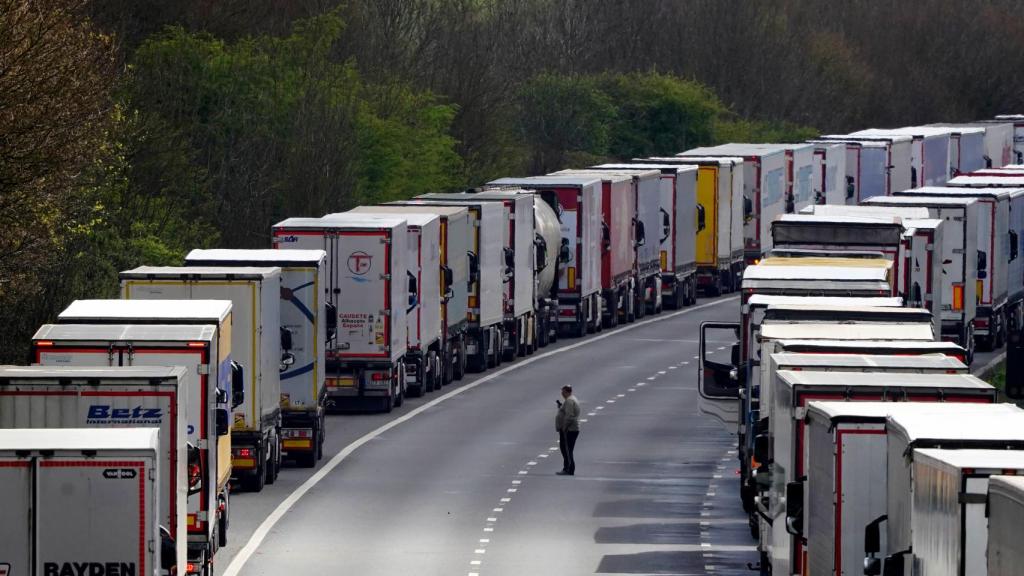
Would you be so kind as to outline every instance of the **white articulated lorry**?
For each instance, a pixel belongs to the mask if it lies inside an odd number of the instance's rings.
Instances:
[[[175,542],[175,564],[180,568],[187,566],[186,516],[188,495],[202,489],[203,473],[197,448],[188,442],[186,426],[187,396],[196,386],[196,376],[183,367],[60,367],[42,366],[20,367],[0,367],[0,429],[62,428],[67,429],[98,428],[102,429],[123,428],[159,429],[159,474],[154,487],[159,499],[159,521]],[[85,531],[121,531],[124,527],[97,523],[102,518],[101,514],[93,518],[93,528]],[[194,563],[192,573],[210,574],[210,559],[204,558],[202,563]],[[51,506],[64,499],[57,493],[53,493],[54,502],[45,503]],[[139,523],[133,522],[131,532],[138,535]],[[63,546],[71,546],[75,539],[59,542]],[[131,478],[138,482],[149,479],[136,475]]]
[[[842,205],[855,202],[855,189],[847,179],[847,148],[845,144],[840,142],[818,142],[811,142],[814,152],[814,170],[813,174],[814,192],[814,204]]]
[[[757,450],[758,461],[771,462],[767,480],[758,473],[758,485],[768,485],[758,502],[758,510],[764,520],[761,533],[762,549],[766,549],[773,573],[788,574],[803,574],[806,551],[803,540],[803,478],[808,475],[806,454],[807,442],[805,417],[808,403],[813,400],[859,401],[988,403],[995,402],[995,390],[985,382],[967,374],[945,374],[947,360],[930,361],[924,356],[909,361],[921,371],[928,365],[932,373],[880,372],[824,372],[797,370],[775,372],[771,385],[768,452]]]
[[[428,213],[411,213],[397,216],[406,220],[408,238],[406,263],[409,282],[409,305],[406,311],[406,327],[407,349],[405,360],[407,394],[411,397],[418,397],[442,387],[442,381],[441,269],[440,265],[441,251],[440,219],[437,215]],[[396,214],[358,210],[352,212],[368,218],[379,217],[394,219]],[[326,215],[327,220],[337,216],[346,217],[345,213]]]
[[[914,525],[912,531],[913,566],[916,573],[938,576],[987,576],[988,525],[988,490],[990,477],[1002,474],[1024,475],[1024,450],[967,449],[963,450],[917,449],[913,455],[912,485],[910,498]]]
[[[1016,162],[1016,156],[1014,152],[1014,127],[1012,123],[992,121],[980,121],[965,123],[947,123],[934,124],[934,126],[955,129],[983,129],[982,142],[982,151],[981,166],[986,169],[1002,167]],[[960,170],[965,173],[974,170]]]
[[[336,336],[326,351],[327,409],[343,410],[366,405],[388,412],[403,402],[406,386],[404,359],[407,351],[406,314],[409,305],[408,240],[406,220],[400,217],[384,218],[353,214],[328,218],[290,218],[273,226],[272,235],[275,249],[321,249],[327,252],[327,286],[338,315]]]
[[[976,274],[977,305],[974,335],[977,343],[983,350],[1001,346],[1008,332],[1021,326],[1021,304],[1024,300],[1024,262],[1021,258],[1020,239],[1024,231],[1024,221],[1018,220],[1019,230],[1014,230],[1011,215],[1011,205],[1019,206],[1018,215],[1024,219],[1024,188],[985,188],[961,187],[961,184],[974,184],[977,178],[961,176],[950,181],[950,187],[925,187],[905,191],[899,196],[968,198],[975,199],[979,203],[977,231]],[[1016,293],[1015,300],[1010,299],[1010,293]]]
[[[937,402],[851,402],[826,400],[809,402],[805,419],[807,474],[803,497],[804,538],[807,546],[806,574],[864,575],[865,525],[887,513],[887,462],[886,421],[892,415],[922,414],[939,419],[955,419],[962,413],[991,410],[992,404]],[[884,523],[879,530],[878,552],[885,552]]]
[[[927,127],[905,127],[892,129],[867,129],[852,133],[849,136],[869,139],[899,137],[907,137],[911,138],[910,157],[910,178],[909,189],[921,186],[943,186],[949,178],[949,148],[950,130],[945,128]]]
[[[1002,124],[1009,124],[1013,126],[1013,159],[1005,164],[1024,164],[1024,115],[1018,114],[1003,114],[995,116],[990,122]]]
[[[1017,576],[1024,565],[1024,548],[1020,544],[1020,536],[1024,528],[1024,478],[1018,475],[1010,476],[990,476],[988,496],[988,537],[987,560],[988,576]]]
[[[467,237],[469,274],[467,284],[467,317],[466,350],[468,371],[481,372],[490,367],[500,365],[503,359],[502,353],[505,289],[505,281],[511,273],[505,261],[507,242],[507,228],[504,221],[504,206],[495,202],[449,202],[438,200],[414,199],[405,201],[389,202],[388,206],[461,206],[467,209],[469,224]]]
[[[847,134],[845,135],[822,135],[816,141],[842,142],[847,145],[847,175],[855,178],[854,183],[857,189],[856,197],[858,201],[877,195],[891,195],[897,191],[904,190],[911,187],[912,179],[912,140],[911,136],[898,134],[866,136]]]
[[[58,367],[121,366],[183,366],[197,379],[197,386],[189,392],[186,420],[188,442],[197,448],[203,473],[203,483],[199,491],[189,494],[186,523],[188,532],[189,561],[201,566],[204,559],[212,559],[220,547],[227,545],[230,515],[229,484],[231,469],[230,407],[226,400],[233,387],[232,380],[236,378],[238,395],[232,403],[241,404],[243,369],[231,360],[230,329],[218,324],[174,325],[107,324],[105,323],[44,325],[35,333],[32,344],[33,364]],[[194,301],[175,302],[175,309],[181,311]],[[217,302],[227,307],[229,302]]]
[[[698,171],[698,166],[661,163],[639,163],[633,164],[603,164],[595,168],[616,170],[633,168],[641,170],[657,170],[661,172],[660,204],[661,224],[658,230],[662,279],[662,294],[665,305],[676,310],[696,302],[696,236],[707,225],[698,213],[696,200]]]
[[[770,229],[770,224],[776,216],[790,212],[793,206],[787,196],[787,162],[785,149],[766,149],[758,145],[741,143],[699,148],[680,153],[680,158],[734,158],[743,162],[730,162],[735,169],[742,165],[742,176],[739,183],[742,190],[742,198],[733,200],[733,204],[739,203],[732,211],[732,220],[742,227],[742,238],[743,262],[749,265],[761,259],[772,248]]]
[[[326,253],[322,250],[197,250],[188,253],[185,262],[187,266],[268,266],[281,268],[280,321],[283,335],[281,349],[282,362],[280,371],[282,422],[282,456],[311,468],[322,457],[325,434],[325,348],[336,332],[337,313],[326,299]]]
[[[950,165],[950,179],[960,174],[982,169],[1002,166],[1001,155],[996,156],[996,161],[989,155],[986,141],[987,131],[985,127],[980,125],[952,124],[931,124],[926,126],[950,131],[949,155]]]
[[[548,255],[555,254],[558,267],[552,278],[544,277],[553,284],[558,304],[558,326],[575,335],[582,335],[602,322],[602,309],[607,313],[606,326],[617,322],[619,317],[628,318],[627,310],[636,299],[632,297],[632,226],[622,209],[612,215],[617,219],[609,221],[602,209],[612,192],[596,177],[562,176],[536,176],[532,177],[498,179],[488,183],[489,187],[533,190],[552,208],[559,221],[559,245],[551,246],[550,241],[554,239],[548,214],[545,219],[544,228],[550,237],[545,239]],[[623,194],[616,198],[630,200],[628,184],[617,190]],[[535,213],[539,208],[535,200]]]
[[[864,203],[869,206],[904,207],[922,207],[928,209],[929,218],[943,220],[941,267],[941,300],[942,336],[944,340],[954,341],[967,349],[973,358],[976,309],[978,304],[977,289],[977,257],[971,257],[977,254],[980,204],[974,199],[918,196],[893,196],[889,197],[873,197]]]
[[[281,459],[280,428],[281,422],[279,370],[284,360],[281,353],[280,306],[281,277],[279,267],[151,267],[144,266],[120,273],[122,297],[127,300],[191,300],[224,299],[232,302],[232,359],[240,363],[245,370],[243,402],[234,408],[232,420],[232,478],[243,484],[247,490],[261,491],[265,483],[274,483],[279,472]]]
[[[633,272],[636,289],[635,316],[640,318],[649,313],[658,313],[662,310],[660,260],[660,243],[656,240],[661,238],[662,222],[660,210],[660,171],[643,169],[613,169],[588,168],[575,170],[563,170],[553,175],[582,176],[592,176],[607,180],[611,178],[628,178],[633,199],[634,212],[630,217],[634,228],[633,255]],[[614,214],[628,209],[626,204],[617,204],[613,201],[604,205],[605,212],[612,212],[614,220]]]
[[[926,414],[891,414],[886,424],[887,452],[887,508],[884,516],[879,516],[865,527],[865,539],[868,544],[879,543],[878,533],[883,522],[886,534],[884,564],[902,566],[904,574],[912,574],[914,532],[922,520],[913,514],[912,494],[914,459],[915,450],[925,448],[939,448],[947,450],[977,449],[1024,450],[1024,438],[1020,431],[1024,426],[1024,411],[1006,403],[957,413],[955,417],[939,418]],[[877,558],[880,546],[865,545],[865,566],[875,565],[881,568],[882,561]],[[884,570],[892,570],[893,566],[885,566]],[[890,574],[881,571],[874,574]]]
[[[0,573],[11,576],[30,575],[85,575],[158,576],[168,570],[184,571],[175,553],[177,546],[162,536],[160,524],[164,505],[156,484],[163,472],[159,433],[155,428],[131,429],[26,429],[0,430],[0,503],[5,520],[0,525]]]
[[[504,318],[502,334],[501,351],[504,360],[509,361],[533,352],[537,348],[536,328],[537,322],[535,310],[536,271],[535,243],[536,237],[533,202],[532,197],[511,190],[478,193],[430,194],[419,196],[417,200],[472,206],[482,201],[501,205],[503,212],[503,223],[506,228],[503,259],[505,281],[504,286],[503,304]]]
[[[427,205],[421,206],[397,206],[379,205],[356,207],[349,212],[389,215],[402,218],[409,214],[420,214],[435,215],[439,219],[440,249],[439,270],[441,307],[441,329],[444,336],[441,344],[442,378],[443,385],[462,379],[465,373],[467,360],[465,346],[466,342],[469,265],[468,243],[470,222],[468,209],[460,206]]]

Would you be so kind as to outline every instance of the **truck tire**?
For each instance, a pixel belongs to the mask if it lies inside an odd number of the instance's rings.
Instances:
[[[427,391],[426,386],[425,370],[426,364],[422,356],[415,362],[416,366],[417,382],[416,387],[410,387],[408,392],[410,397],[419,397],[424,396]]]
[[[625,319],[626,323],[631,323],[635,322],[636,318],[635,304],[636,300],[632,287],[628,289],[624,299],[623,300],[623,306],[625,313]]]
[[[465,334],[460,334],[453,346],[451,350],[452,358],[452,381],[460,381],[464,378],[468,365],[468,356],[466,352]]]
[[[217,521],[217,544],[219,548],[223,548],[227,546],[229,542],[228,537],[230,502],[228,498],[225,498],[225,502],[224,509]]]
[[[392,412],[394,405],[395,399],[390,395],[384,397],[382,403],[382,413],[388,414]]]
[[[304,468],[311,468],[315,467],[317,460],[316,447],[308,453],[307,452],[299,453],[295,459],[299,467]]]
[[[398,368],[398,381],[397,392],[395,396],[395,407],[401,407],[404,403],[405,396],[407,388],[406,383],[406,379],[404,365],[400,364]]]
[[[270,458],[267,464],[266,477],[265,485],[273,485],[276,481],[280,467],[281,452],[275,436],[271,433],[270,440]]]
[[[263,457],[262,451],[258,451],[257,457],[258,463],[256,473],[246,478],[243,483],[243,488],[247,491],[257,493],[261,492],[264,487],[267,473],[266,468],[266,462]]]

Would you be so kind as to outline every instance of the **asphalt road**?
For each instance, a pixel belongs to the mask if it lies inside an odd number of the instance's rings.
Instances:
[[[388,415],[331,416],[325,460],[315,469],[288,469],[260,494],[232,494],[230,543],[216,558],[217,575],[408,575],[739,574],[758,558],[739,503],[734,439],[715,421],[699,413],[696,388],[697,326],[703,320],[733,320],[739,315],[736,297],[725,297],[580,340],[564,339],[536,354],[417,399]],[[561,465],[554,422],[559,387],[572,383],[584,412],[575,477],[555,476]]]

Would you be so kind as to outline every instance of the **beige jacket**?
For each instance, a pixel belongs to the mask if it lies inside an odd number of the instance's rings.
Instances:
[[[581,410],[578,401],[574,395],[570,395],[569,397],[564,399],[558,410],[556,417],[556,430],[560,432],[565,431],[579,431],[579,419]]]

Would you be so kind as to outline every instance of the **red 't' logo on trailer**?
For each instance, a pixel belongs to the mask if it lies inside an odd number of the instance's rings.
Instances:
[[[372,263],[372,256],[362,251],[357,251],[349,255],[347,262],[348,269],[354,274],[359,276],[364,275],[370,270]]]

